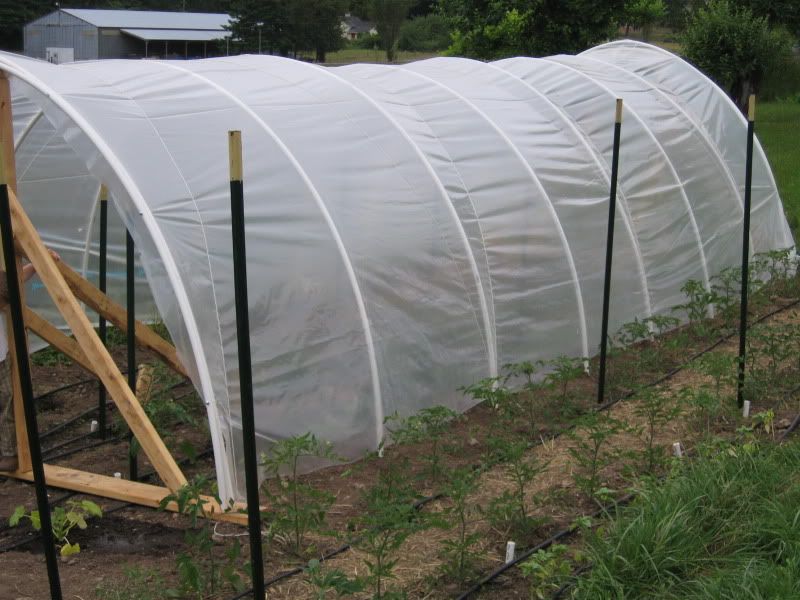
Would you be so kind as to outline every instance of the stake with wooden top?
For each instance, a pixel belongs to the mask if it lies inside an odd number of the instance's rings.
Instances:
[[[745,175],[745,184],[743,230],[741,277],[741,289],[739,339],[737,401],[739,407],[743,407],[744,397],[745,367],[748,300],[749,266],[749,249],[752,178],[752,171],[754,136],[755,102],[755,95],[750,95],[748,106],[748,118]]]
[[[99,193],[100,222],[99,243],[99,269],[98,288],[104,295],[107,290],[107,226],[108,204],[108,191],[105,185],[101,185]],[[98,426],[100,437],[105,439],[107,434],[106,417],[106,389],[100,382],[98,394]],[[107,345],[107,336],[106,319],[99,313],[99,336],[103,345]]]
[[[235,298],[242,429],[244,452],[248,520],[253,590],[253,598],[263,600],[265,592],[262,550],[256,440],[255,435],[249,317],[247,281],[244,212],[241,131],[229,131],[230,185]]]
[[[130,232],[126,230],[126,298],[127,320],[126,333],[128,386],[135,396],[136,390],[136,349],[135,326],[135,281],[134,258],[134,244]],[[129,430],[128,439],[129,463],[129,479],[135,482],[138,478],[138,463],[137,456],[138,450],[136,450],[132,432]]]
[[[603,403],[605,394],[606,364],[610,294],[612,266],[617,182],[618,174],[620,141],[623,103],[622,99],[616,99],[616,106],[610,188],[610,194],[608,220],[604,286],[603,299],[599,369],[598,398],[598,405]]]
[[[24,410],[24,417],[34,480],[37,504],[41,527],[41,534],[44,546],[51,598],[61,600],[62,596],[54,538],[42,458],[32,386],[26,334],[24,323],[21,290],[13,241],[14,237],[9,202],[9,190],[6,181],[3,160],[0,160],[0,231],[7,282],[8,297],[11,317],[18,378]],[[0,147],[0,159],[3,153]]]

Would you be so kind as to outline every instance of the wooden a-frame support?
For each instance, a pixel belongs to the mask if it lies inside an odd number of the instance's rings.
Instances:
[[[0,157],[8,186],[17,260],[23,254],[31,262],[48,293],[74,335],[73,340],[29,308],[24,309],[25,326],[88,371],[99,378],[166,487],[135,482],[55,465],[44,464],[46,484],[51,486],[157,508],[162,499],[187,483],[186,478],[146,414],[139,401],[98,336],[80,305],[79,300],[118,327],[125,328],[127,311],[62,262],[53,259],[17,198],[10,88],[5,72],[0,71]],[[30,481],[33,477],[23,409],[13,344],[9,344],[9,358],[12,362],[15,425],[16,429],[19,464],[17,471],[3,475]],[[145,325],[137,321],[135,331],[137,344],[150,349],[177,373],[186,376],[186,371],[177,356],[175,348]],[[239,505],[227,513],[213,497],[203,497],[206,515],[214,519],[246,524],[248,518]],[[177,510],[176,503],[170,503],[166,509]]]

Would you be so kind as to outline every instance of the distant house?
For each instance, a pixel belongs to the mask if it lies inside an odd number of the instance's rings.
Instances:
[[[347,12],[341,21],[342,36],[347,39],[351,40],[355,40],[367,35],[372,36],[378,33],[373,23],[364,20]]]
[[[227,39],[231,33],[224,28],[231,21],[228,14],[123,10],[59,9],[26,25],[24,29],[24,55],[54,62],[64,62],[110,58],[194,58],[220,54],[217,41]]]

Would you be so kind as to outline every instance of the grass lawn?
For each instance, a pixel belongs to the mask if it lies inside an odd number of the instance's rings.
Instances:
[[[789,221],[796,238],[800,219],[800,100],[760,103],[756,113],[756,133],[763,146],[773,170]]]
[[[365,63],[386,63],[386,56],[385,51],[354,48],[346,48],[335,52],[328,53],[326,57],[326,65],[333,66],[340,64]],[[434,53],[397,51],[396,56],[396,63],[406,63],[412,61],[424,59],[439,55]],[[309,58],[314,58],[310,54]]]

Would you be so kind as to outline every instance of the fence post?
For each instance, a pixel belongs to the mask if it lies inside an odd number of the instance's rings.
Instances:
[[[750,95],[748,106],[748,118],[746,156],[743,231],[741,277],[741,286],[738,368],[737,401],[739,407],[743,407],[744,397],[745,368],[748,302],[749,267],[749,256],[750,250],[749,246],[752,180],[752,170],[754,135],[755,105],[756,100],[755,95]]]
[[[611,279],[612,268],[615,215],[620,141],[623,103],[622,99],[616,99],[616,106],[610,186],[610,194],[608,220],[603,300],[599,367],[598,404],[603,404],[605,393],[607,345]]]
[[[135,396],[136,390],[136,356],[135,315],[135,280],[134,243],[130,231],[126,231],[126,303],[127,319],[126,326],[127,366],[127,379],[130,390]],[[138,450],[134,448],[134,436],[130,430],[128,435],[129,455],[129,479],[135,482],[138,478]]]
[[[253,598],[263,600],[265,592],[261,537],[260,509],[254,415],[247,279],[243,187],[242,145],[240,131],[229,131],[229,142],[231,211],[236,319],[241,410],[246,482],[247,506],[253,590]]]
[[[39,515],[51,596],[55,600],[61,600],[62,596],[55,545],[45,479],[32,386],[28,350],[21,298],[21,290],[15,255],[8,190],[1,159],[0,162],[0,232],[2,243],[9,303],[12,319],[13,337],[27,433]]]
[[[108,191],[105,185],[101,184],[99,194],[100,213],[99,252],[99,277],[98,286],[100,291],[105,294],[107,290],[107,234],[108,202]],[[98,395],[98,426],[100,437],[105,440],[107,434],[106,415],[106,388],[99,380]],[[107,343],[107,325],[104,317],[99,314],[98,327],[99,338],[105,347]]]

